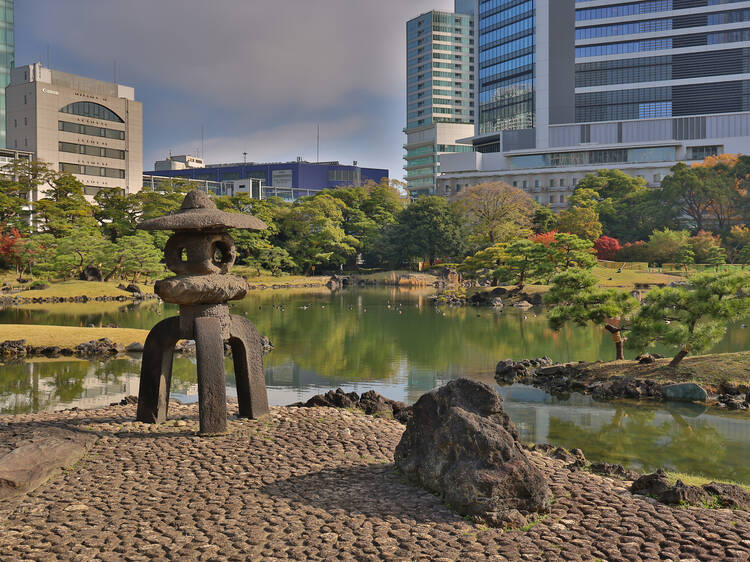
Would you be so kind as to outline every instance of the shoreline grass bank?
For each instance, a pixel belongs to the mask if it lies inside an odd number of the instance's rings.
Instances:
[[[653,363],[641,364],[632,360],[587,363],[583,366],[591,378],[598,380],[605,380],[619,376],[653,381],[658,383],[673,382],[695,382],[713,393],[720,393],[721,385],[750,386],[750,351],[700,355],[686,357],[677,368],[669,367],[670,358],[658,359]]]
[[[25,324],[0,324],[0,342],[8,341],[25,340],[25,345],[37,347],[49,347],[74,348],[78,345],[102,338],[107,338],[116,344],[126,346],[132,343],[144,343],[149,330],[125,328],[73,327],[67,326]]]

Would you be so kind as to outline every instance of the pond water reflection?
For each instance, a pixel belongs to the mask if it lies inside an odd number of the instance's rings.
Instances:
[[[389,398],[412,402],[425,392],[461,375],[493,384],[494,365],[501,359],[548,356],[557,361],[611,359],[615,353],[610,338],[596,328],[567,327],[559,332],[550,330],[543,311],[494,310],[471,308],[434,308],[429,301],[430,290],[408,291],[371,289],[346,291],[332,296],[329,292],[259,292],[233,305],[233,313],[247,315],[276,346],[264,361],[270,402],[275,406],[305,400],[312,395],[339,386],[350,392],[374,389]],[[750,482],[750,431],[746,415],[732,416],[658,404],[599,403],[578,394],[564,400],[523,385],[499,387],[509,412],[525,440],[582,448],[589,458],[651,469],[658,467]],[[0,366],[0,414],[73,407],[94,408],[137,393],[140,355],[102,361],[59,359],[10,363]],[[139,306],[110,303],[39,305],[0,310],[0,322],[133,327],[148,329],[165,316],[176,314],[176,307],[149,302]],[[185,401],[198,399],[194,358],[177,356],[173,371],[173,396]],[[750,331],[736,328],[717,346],[716,351],[736,351],[750,348]],[[226,360],[228,395],[235,394],[231,360]]]

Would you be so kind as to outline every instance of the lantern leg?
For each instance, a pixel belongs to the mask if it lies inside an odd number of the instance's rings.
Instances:
[[[196,344],[196,349],[198,384],[200,432],[204,434],[222,433],[226,431],[227,419],[225,371],[224,366],[224,350],[220,320],[214,317],[201,317],[194,320],[194,333]]]
[[[269,409],[263,369],[263,349],[260,336],[255,326],[244,317],[232,315],[230,325],[230,337],[229,341],[232,351],[240,416],[255,419],[268,413]]]
[[[179,338],[179,317],[170,317],[161,321],[149,332],[144,347],[142,360],[137,411],[137,421],[149,423],[161,423],[166,422],[172,371],[172,364],[175,345]]]

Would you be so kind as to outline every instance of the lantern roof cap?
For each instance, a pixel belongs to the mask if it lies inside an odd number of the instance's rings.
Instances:
[[[145,220],[137,225],[137,229],[146,230],[203,231],[225,230],[229,228],[260,230],[268,228],[265,223],[253,215],[246,213],[230,213],[218,209],[207,193],[199,190],[193,190],[186,195],[179,211],[173,214]]]

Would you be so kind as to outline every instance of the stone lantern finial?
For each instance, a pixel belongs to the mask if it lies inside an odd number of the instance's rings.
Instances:
[[[178,275],[156,282],[154,290],[164,301],[180,305],[180,315],[160,321],[150,332],[145,343],[141,371],[137,420],[156,424],[166,420],[174,345],[180,339],[194,339],[196,343],[200,422],[201,433],[218,433],[226,430],[226,396],[223,355],[224,342],[228,341],[231,347],[235,370],[240,416],[254,418],[269,412],[263,372],[263,356],[261,339],[254,325],[245,318],[229,314],[228,301],[242,299],[249,289],[244,279],[228,273],[235,261],[236,253],[234,242],[227,232],[229,228],[261,230],[267,228],[264,223],[252,215],[225,212],[218,209],[207,193],[195,190],[186,195],[179,211],[171,215],[149,219],[137,225],[142,230],[175,230],[165,245],[165,259],[167,267]]]

